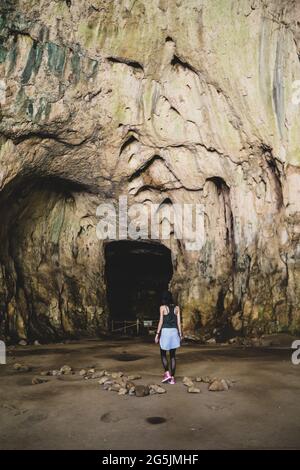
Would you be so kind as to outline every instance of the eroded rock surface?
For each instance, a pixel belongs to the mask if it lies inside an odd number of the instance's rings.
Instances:
[[[299,104],[294,104],[295,81],[300,79],[299,5],[297,1],[227,0],[126,0],[118,1],[9,0],[1,3],[0,36],[1,119],[0,124],[0,196],[1,200],[0,257],[0,334],[18,339],[52,338],[99,333],[106,329],[109,315],[104,274],[103,244],[96,236],[96,207],[103,201],[115,202],[122,193],[128,195],[129,203],[201,203],[205,210],[205,245],[198,251],[186,250],[185,240],[162,241],[171,249],[173,265],[172,287],[182,308],[185,333],[193,334],[206,329],[227,328],[236,334],[300,329],[300,189],[300,139]]]

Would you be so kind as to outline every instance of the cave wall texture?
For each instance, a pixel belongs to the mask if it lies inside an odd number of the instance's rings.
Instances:
[[[116,201],[120,194],[128,194],[129,200],[144,203],[202,203],[205,209],[206,242],[199,252],[185,250],[184,241],[172,238],[164,243],[171,249],[174,273],[171,286],[182,308],[185,333],[194,333],[225,326],[240,334],[300,330],[300,106],[292,99],[296,80],[300,80],[300,8],[298,0],[14,0],[2,0],[0,8],[0,77],[2,89],[0,127],[0,333],[11,338],[54,338],[85,334],[97,334],[106,329],[108,316],[102,243],[96,237],[96,208],[100,201]]]

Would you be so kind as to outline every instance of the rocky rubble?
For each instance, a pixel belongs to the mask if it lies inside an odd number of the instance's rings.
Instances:
[[[31,381],[32,385],[44,384],[50,380],[46,377],[57,377],[58,379],[62,376],[74,375],[76,374],[84,380],[94,380],[98,379],[98,384],[102,386],[104,390],[118,392],[118,395],[133,395],[137,397],[142,397],[150,395],[166,393],[166,389],[161,386],[153,383],[144,385],[142,384],[137,384],[133,381],[143,378],[140,374],[131,374],[127,375],[120,371],[116,372],[110,372],[106,370],[96,370],[96,367],[83,369],[76,371],[69,365],[64,365],[58,369],[45,370],[39,371],[39,375],[34,376]],[[13,364],[13,370],[20,372],[29,372],[33,369],[26,365],[18,363]]]
[[[195,386],[194,381],[198,383],[203,383],[207,384],[209,391],[226,391],[233,386],[233,381],[228,379],[205,376],[198,376],[193,379],[189,377],[183,377],[182,383],[186,386],[189,393],[199,393],[202,391]]]
[[[118,392],[118,395],[125,395],[127,394],[131,396],[133,395],[137,397],[144,397],[150,395],[166,393],[166,389],[161,386],[156,384],[135,384],[132,380],[137,380],[143,378],[139,375],[135,374],[127,376],[121,373],[107,373],[97,382],[104,387],[102,388],[105,390]]]
[[[126,374],[121,371],[115,372],[110,372],[106,370],[96,370],[96,367],[91,368],[81,369],[76,372],[70,365],[64,365],[58,369],[41,371],[38,376],[33,377],[32,384],[34,385],[48,382],[47,376],[53,376],[59,378],[64,375],[73,375],[78,374],[78,376],[86,380],[98,380],[98,383],[104,390],[116,392],[120,395],[127,395],[139,397],[144,397],[150,395],[166,393],[166,389],[160,385],[154,383],[146,384],[136,384],[134,380],[139,380],[143,377],[139,374]],[[203,383],[207,385],[209,391],[226,391],[233,386],[234,381],[228,379],[206,376],[196,376],[193,378],[185,376],[182,380],[183,385],[186,386],[188,393],[201,393],[201,389],[194,384],[197,383]],[[13,364],[13,370],[20,372],[28,372],[32,370],[29,366],[18,363]]]
[[[58,369],[42,371],[40,373],[41,376],[53,376],[70,375],[74,375],[75,373],[75,371],[69,365],[65,365]]]

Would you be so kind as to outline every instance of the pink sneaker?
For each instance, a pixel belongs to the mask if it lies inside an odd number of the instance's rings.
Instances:
[[[176,383],[175,379],[172,375],[169,381],[169,384],[173,384],[172,385]]]
[[[171,378],[170,372],[168,371],[164,373],[163,380],[161,382],[163,383],[169,381]]]

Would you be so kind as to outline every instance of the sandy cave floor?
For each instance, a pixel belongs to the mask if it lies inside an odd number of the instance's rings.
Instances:
[[[248,348],[232,345],[200,345],[192,343],[183,344],[177,353],[177,385],[166,385],[167,394],[142,397],[120,396],[115,392],[103,390],[97,380],[84,380],[78,373],[80,369],[95,366],[97,370],[121,371],[125,373],[140,373],[143,377],[135,383],[161,383],[161,367],[158,347],[152,341],[136,339],[91,340],[36,346],[16,346],[8,355],[7,365],[0,365],[0,449],[187,449],[236,448],[287,449],[300,448],[300,367],[291,363],[291,350],[286,346],[262,348]],[[190,376],[207,375],[236,380],[232,389],[222,392],[209,392],[205,383],[198,384],[202,393],[190,394],[180,380],[186,375]],[[30,380],[42,370],[57,369],[65,364],[72,366],[77,371],[75,375],[48,378],[48,383],[32,385]],[[17,372],[11,367],[17,362],[32,366],[32,372]],[[150,424],[147,418],[159,417],[160,424]]]

